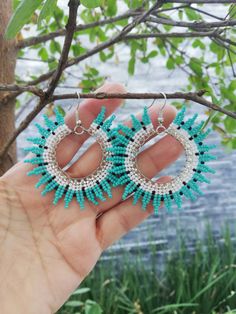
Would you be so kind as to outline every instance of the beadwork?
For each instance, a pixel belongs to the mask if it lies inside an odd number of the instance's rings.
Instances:
[[[45,115],[44,117],[46,128],[36,123],[40,136],[27,139],[35,146],[26,148],[25,151],[34,153],[37,156],[23,161],[37,166],[26,174],[30,175],[42,175],[36,185],[36,189],[45,183],[45,187],[41,194],[45,195],[49,192],[54,190],[55,194],[53,204],[56,205],[61,198],[64,198],[65,208],[67,208],[74,197],[75,197],[81,208],[84,208],[85,197],[94,204],[98,206],[98,200],[105,201],[104,191],[110,199],[112,196],[111,187],[117,178],[109,171],[112,167],[112,163],[106,160],[111,153],[109,151],[112,147],[115,131],[110,128],[115,117],[114,115],[105,120],[105,107],[103,107],[100,113],[86,131],[89,134],[94,137],[101,147],[103,152],[103,160],[97,170],[89,176],[82,178],[70,178],[59,166],[56,159],[56,149],[58,145],[65,137],[74,132],[65,124],[64,119],[56,107],[55,111],[56,119],[54,122]]]
[[[154,129],[153,125],[149,116],[147,108],[145,107],[141,122],[132,114],[132,128],[124,125],[119,125],[117,135],[113,142],[113,147],[107,149],[114,155],[107,157],[107,160],[113,162],[113,167],[109,170],[120,178],[115,182],[115,186],[122,185],[126,185],[122,198],[125,199],[132,194],[133,200],[133,204],[136,204],[140,198],[142,202],[142,208],[145,210],[148,204],[152,203],[154,209],[154,213],[157,214],[162,201],[170,213],[174,202],[180,210],[182,206],[182,197],[184,196],[192,200],[196,199],[196,193],[201,195],[202,193],[198,186],[198,182],[202,182],[211,183],[203,174],[208,172],[214,173],[213,169],[206,165],[207,162],[216,158],[208,153],[210,149],[216,147],[212,145],[205,145],[203,141],[211,130],[209,128],[205,133],[201,131],[204,122],[194,126],[194,123],[198,115],[196,114],[184,123],[185,110],[184,106],[172,123],[164,132],[176,138],[184,147],[186,158],[186,163],[184,168],[180,174],[167,183],[157,183],[146,178],[139,170],[137,166],[137,156],[144,143],[150,138],[158,134],[158,131]]]

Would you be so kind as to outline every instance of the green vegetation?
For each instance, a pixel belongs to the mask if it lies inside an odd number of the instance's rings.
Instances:
[[[213,238],[212,233],[208,227],[208,233],[206,240],[197,242],[195,252],[189,253],[183,240],[181,240],[179,249],[167,258],[164,269],[161,273],[158,266],[158,258],[154,246],[150,243],[150,258],[148,262],[142,262],[144,257],[140,253],[135,257],[124,251],[121,259],[110,262],[100,262],[80,287],[57,314],[70,314],[75,313],[98,314],[102,313],[109,314],[152,314],[231,314],[236,313],[236,255],[228,228],[224,232],[224,239],[221,244]]]

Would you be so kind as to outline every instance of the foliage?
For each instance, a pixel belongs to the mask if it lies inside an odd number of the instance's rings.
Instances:
[[[66,301],[65,308],[76,310],[77,311],[79,308],[80,312],[76,312],[78,314],[82,312],[82,313],[87,314],[102,314],[103,312],[99,304],[98,304],[92,300],[88,299],[83,302],[84,301],[76,300],[77,299],[73,300],[73,299],[67,302]],[[72,298],[75,296],[77,298],[83,294],[88,292],[91,290],[88,288],[79,288],[72,294]]]
[[[84,313],[86,302],[92,302],[88,300],[94,300],[96,306],[100,305],[100,310],[104,313],[123,314],[127,313],[146,314],[156,313],[161,314],[231,314],[236,313],[236,274],[235,267],[236,257],[235,248],[231,239],[229,231],[226,227],[224,234],[224,240],[221,245],[214,237],[209,227],[205,241],[198,241],[194,252],[190,255],[183,240],[180,243],[180,249],[176,252],[172,253],[167,259],[163,272],[158,271],[159,260],[158,259],[155,245],[151,244],[149,249],[151,253],[148,264],[143,262],[143,258],[140,253],[134,257],[129,253],[124,251],[122,255],[122,264],[117,258],[112,262],[100,262],[81,286],[81,288],[71,296],[70,300],[62,307],[58,314]],[[100,313],[99,310],[93,313]]]
[[[135,75],[136,68],[141,63],[148,63],[157,64],[160,58],[164,59],[166,68],[173,72],[177,69],[183,70],[188,81],[186,90],[193,91],[204,89],[209,100],[232,111],[236,112],[236,76],[234,66],[236,62],[236,54],[235,47],[236,31],[232,26],[221,29],[213,28],[221,37],[179,37],[128,39],[99,52],[101,64],[94,74],[87,68],[86,63],[92,68],[94,68],[89,60],[81,64],[81,75],[79,85],[84,91],[93,90],[102,83],[104,76],[102,63],[110,61],[115,65],[119,65],[119,45],[126,45],[129,49],[130,58],[127,62],[127,70],[130,75]],[[65,27],[68,18],[67,11],[57,0],[15,0],[15,11],[7,30],[7,37],[12,38],[18,33],[17,37],[19,41],[36,29],[36,36],[45,35]],[[132,16],[78,31],[75,34],[70,53],[70,58],[76,58],[83,55],[92,47],[107,41],[125,26],[131,22]],[[120,12],[117,0],[82,0],[78,18],[79,23],[88,24],[119,16]],[[176,4],[169,3],[163,5],[157,17],[180,22],[184,21],[191,23],[206,21],[206,14],[202,5],[185,5],[175,8]],[[44,42],[19,51],[19,57],[28,56],[30,50],[35,50],[39,58],[49,70],[55,69],[61,52],[62,40],[58,36],[45,44]],[[204,113],[208,116],[207,123],[212,123],[214,129],[221,134],[223,144],[229,149],[236,149],[236,124],[234,119],[208,110]],[[180,30],[172,25],[146,22],[135,28],[134,34],[154,34],[159,33],[170,34]],[[122,12],[143,8],[143,1],[137,0],[125,0],[122,4]],[[236,4],[220,5],[230,19],[236,19]],[[146,4],[146,9],[150,7],[155,1],[149,0]],[[67,79],[69,73],[64,73],[63,80]],[[174,102],[175,105],[180,106],[181,102]],[[190,32],[194,30],[190,28],[185,31]],[[21,79],[17,79],[19,83],[24,83]],[[195,30],[205,30],[200,28]]]

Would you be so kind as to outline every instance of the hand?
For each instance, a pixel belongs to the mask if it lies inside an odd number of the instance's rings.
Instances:
[[[55,313],[93,268],[101,254],[105,249],[148,217],[152,211],[151,205],[146,211],[142,211],[140,204],[134,206],[129,198],[123,202],[121,198],[123,187],[113,189],[113,197],[97,206],[87,202],[85,210],[80,210],[75,200],[71,202],[69,209],[65,209],[62,200],[56,207],[52,203],[54,193],[49,193],[44,198],[34,186],[38,179],[37,177],[30,177],[25,174],[34,167],[20,161],[4,175],[0,179],[0,279],[0,295],[1,313],[8,314],[39,314]],[[182,151],[181,145],[170,136],[166,136],[158,142],[141,153],[138,158],[139,167],[144,174],[150,178],[174,161]],[[101,153],[99,145],[95,143],[68,170],[69,175],[77,177],[85,176],[92,172],[99,164]],[[83,125],[88,127],[99,112],[102,105],[107,106],[107,115],[111,114],[121,104],[121,100],[85,100],[80,107],[80,115]],[[84,135],[70,135],[59,144],[57,152],[57,159],[60,166],[65,167],[88,137]],[[175,108],[166,105],[164,113],[165,126],[169,126],[175,115]],[[112,92],[125,92],[121,85],[109,83],[103,86],[99,91]],[[65,120],[69,127],[73,128],[75,121],[74,111],[73,110],[66,115]],[[151,108],[153,123],[156,123],[157,108]],[[163,182],[171,179],[166,177],[158,180]],[[127,117],[127,124],[131,124]],[[97,217],[98,213],[102,214]]]

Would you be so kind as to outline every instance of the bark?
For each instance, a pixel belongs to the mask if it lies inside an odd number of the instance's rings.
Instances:
[[[14,83],[15,77],[16,53],[15,44],[15,40],[7,41],[5,40],[4,35],[6,27],[12,13],[12,0],[5,0],[0,2],[0,83],[5,84],[10,84]],[[3,147],[5,143],[9,140],[15,129],[15,100],[10,100],[9,102],[0,107],[0,147]],[[16,145],[14,142],[11,146],[8,152],[4,157],[0,159],[0,175],[7,171],[16,161]],[[0,92],[0,104],[3,97],[5,92]]]

